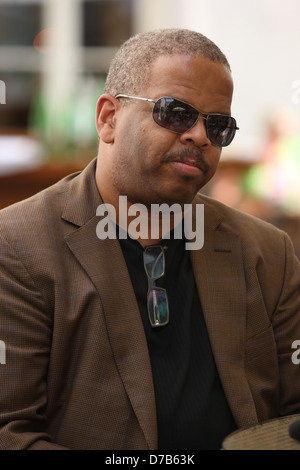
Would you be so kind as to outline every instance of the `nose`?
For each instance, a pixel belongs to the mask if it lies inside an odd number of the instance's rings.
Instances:
[[[193,142],[197,147],[202,148],[207,147],[211,145],[211,143],[207,136],[206,127],[206,123],[205,119],[200,116],[195,124],[192,128],[180,135],[180,139],[182,143]]]

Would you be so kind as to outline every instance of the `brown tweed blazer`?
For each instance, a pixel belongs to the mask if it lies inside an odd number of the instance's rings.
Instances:
[[[95,159],[82,173],[71,175],[55,185],[27,200],[0,211],[0,339],[6,350],[5,363],[0,364],[0,449],[157,449],[157,435],[155,399],[147,345],[137,304],[124,259],[117,240],[98,240],[95,229],[100,218],[95,215],[97,206],[102,203],[94,179]],[[300,267],[286,234],[267,224],[200,195],[196,202],[205,204],[205,241],[202,250],[191,252],[194,273],[216,362],[227,399],[238,427],[249,426],[274,417],[300,411],[300,366],[292,363],[292,342],[300,339]]]

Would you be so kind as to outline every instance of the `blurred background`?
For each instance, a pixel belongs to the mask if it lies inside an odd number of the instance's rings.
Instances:
[[[300,4],[299,0],[253,0],[249,2],[236,0],[128,0],[0,0],[0,208],[25,198],[55,182],[67,174],[80,170],[96,155],[98,138],[94,122],[95,108],[98,97],[102,92],[109,63],[119,46],[133,34],[162,27],[186,27],[203,33],[215,42],[227,56],[232,68],[235,86],[232,114],[237,119],[240,130],[231,146],[223,150],[222,159],[216,175],[202,191],[225,203],[271,222],[288,232],[300,257]]]

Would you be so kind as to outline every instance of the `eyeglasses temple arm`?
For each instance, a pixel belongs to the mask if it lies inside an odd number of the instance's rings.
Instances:
[[[140,97],[132,96],[124,94],[119,94],[115,96],[116,99],[121,98],[125,98],[136,99],[150,102],[155,103],[156,101],[152,99],[149,99]]]

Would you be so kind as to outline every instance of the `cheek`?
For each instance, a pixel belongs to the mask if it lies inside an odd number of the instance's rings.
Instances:
[[[146,124],[138,117],[138,113],[129,115],[126,120],[120,128],[118,133],[116,142],[119,142],[120,146],[121,146],[124,153],[129,153],[133,158],[134,152],[138,153],[141,146],[143,146],[144,141],[147,142],[149,131]]]
[[[214,175],[217,170],[221,155],[221,153],[222,149],[218,148],[213,149],[215,150],[214,152],[209,159],[209,163],[210,169],[208,173],[206,178],[206,182],[208,182]]]
[[[135,162],[135,165],[145,171],[155,171],[155,168],[159,169],[161,165],[161,161],[164,154],[170,150],[170,146],[166,137],[152,128],[152,123],[139,126],[137,130],[131,133],[127,140],[127,149],[130,149],[129,158]]]

